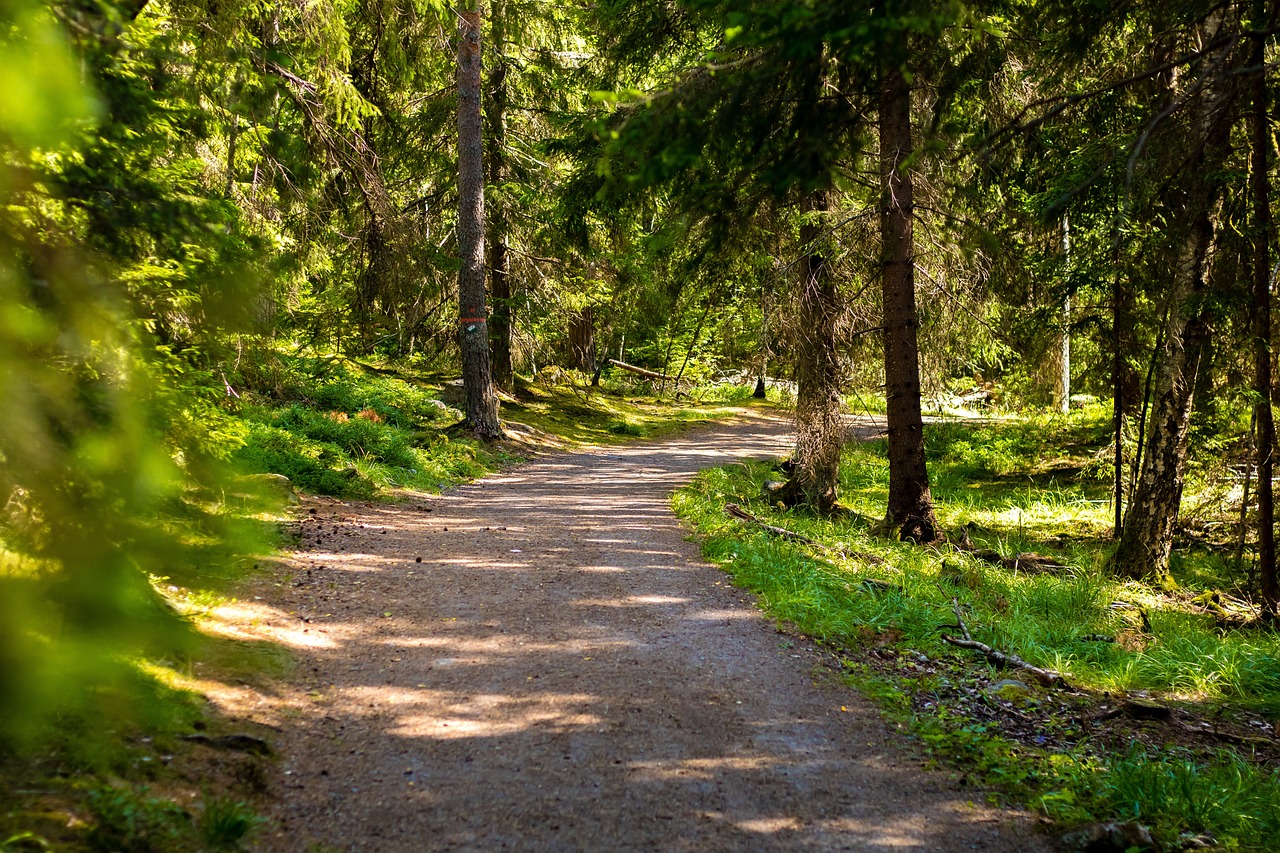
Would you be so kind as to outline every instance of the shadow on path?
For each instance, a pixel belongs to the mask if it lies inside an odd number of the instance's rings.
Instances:
[[[281,726],[278,825],[262,839],[261,849],[404,851],[1041,850],[1024,817],[978,807],[902,752],[873,709],[839,686],[824,684],[816,654],[779,633],[723,575],[703,563],[669,508],[670,493],[699,469],[745,456],[780,456],[791,449],[785,422],[757,419],[699,430],[674,439],[552,457],[453,491],[396,505],[319,504],[306,522],[293,580],[257,616],[271,635],[293,646],[299,666],[277,695],[239,696],[232,711]]]

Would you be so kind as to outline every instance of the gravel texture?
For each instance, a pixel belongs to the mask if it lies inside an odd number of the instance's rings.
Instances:
[[[758,415],[656,441],[548,457],[437,496],[416,496],[396,505],[307,500],[302,511],[302,546],[287,562],[288,582],[262,589],[262,600],[241,605],[242,633],[287,644],[297,659],[291,675],[275,684],[231,688],[213,698],[238,719],[276,726],[275,815],[258,840],[260,850],[445,851],[898,851],[1047,850],[1027,815],[983,806],[981,792],[959,788],[947,774],[926,770],[870,705],[832,678],[820,652],[783,633],[716,569],[706,564],[669,508],[670,493],[700,469],[747,456],[779,456],[791,449],[788,423]]]

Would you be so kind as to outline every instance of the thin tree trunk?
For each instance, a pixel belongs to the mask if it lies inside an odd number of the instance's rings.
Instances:
[[[1176,272],[1165,340],[1156,376],[1155,397],[1148,438],[1142,459],[1138,482],[1124,519],[1119,545],[1113,559],[1113,568],[1119,576],[1151,581],[1164,585],[1170,582],[1168,562],[1184,484],[1186,445],[1195,384],[1205,336],[1210,332],[1205,315],[1189,303],[1205,289],[1205,265],[1214,231],[1207,209],[1195,222],[1184,246],[1182,258]]]
[[[1257,526],[1259,575],[1263,605],[1271,614],[1276,615],[1280,604],[1280,591],[1278,587],[1274,532],[1275,517],[1272,482],[1274,465],[1273,454],[1275,435],[1272,400],[1270,240],[1272,231],[1268,169],[1269,123],[1267,112],[1267,94],[1264,67],[1264,38],[1258,37],[1253,40],[1250,66],[1258,70],[1252,84],[1253,107],[1251,122],[1253,166],[1251,178],[1254,211],[1252,272],[1254,296],[1256,459],[1258,471],[1257,494]]]
[[[472,9],[460,11],[458,59],[459,210],[457,232],[461,263],[458,276],[460,323],[460,337],[467,423],[477,437],[487,441],[503,436],[497,414],[497,398],[492,379],[486,315],[484,245],[484,186],[481,96],[480,14],[477,0],[472,0]]]
[[[1057,351],[1057,370],[1054,407],[1061,413],[1069,413],[1071,390],[1070,378],[1071,364],[1071,295],[1064,295],[1061,307],[1061,318],[1062,326],[1059,336]],[[1071,261],[1070,248],[1070,228],[1069,219],[1065,214],[1062,223],[1062,244],[1064,256],[1064,269],[1069,278]]]
[[[511,336],[513,326],[508,224],[504,198],[500,195],[500,202],[489,211],[489,265],[490,295],[493,305],[489,325],[493,379],[498,387],[511,391],[513,375]],[[508,67],[503,54],[506,44],[506,0],[491,0],[490,9],[491,45],[495,54],[488,80],[489,97],[485,105],[489,151],[487,163],[489,187],[499,187],[507,178],[506,137],[509,93],[507,83]]]
[[[1117,232],[1117,254],[1112,283],[1112,362],[1113,408],[1112,427],[1114,447],[1113,472],[1114,476],[1113,493],[1113,525],[1112,538],[1118,540],[1123,526],[1124,490],[1123,441],[1123,420],[1126,401],[1124,391],[1124,359],[1122,347],[1122,294],[1118,258],[1118,243],[1119,237]]]
[[[1151,421],[1137,485],[1126,514],[1111,569],[1119,576],[1170,585],[1169,557],[1179,512],[1185,473],[1186,443],[1198,371],[1210,331],[1208,314],[1202,297],[1207,288],[1209,251],[1214,239],[1213,215],[1222,188],[1211,176],[1225,160],[1229,143],[1229,107],[1234,95],[1233,80],[1220,77],[1206,84],[1189,119],[1188,149],[1192,152],[1186,165],[1183,208],[1188,224],[1178,264],[1174,274],[1160,362],[1157,368]]]
[[[879,104],[879,117],[881,189],[880,222],[882,245],[882,283],[884,322],[884,356],[888,428],[889,492],[886,521],[904,539],[927,542],[937,539],[937,528],[925,459],[920,391],[918,331],[914,278],[913,215],[913,187],[911,174],[905,163],[913,150],[910,114],[910,88],[900,67],[887,69]]]
[[[708,300],[701,315],[694,329],[690,345],[687,349],[680,368],[676,375],[674,382],[678,389],[681,380],[691,358],[697,347],[700,335],[712,306],[712,299],[708,296]]]
[[[804,505],[820,512],[830,512],[836,505],[840,456],[843,444],[844,425],[841,419],[840,370],[835,329],[838,310],[836,283],[821,244],[824,226],[823,217],[829,207],[828,190],[816,190],[808,201],[807,217],[801,228],[800,236],[804,251],[797,320],[796,365],[797,382],[795,467],[791,477],[779,493],[779,498],[789,505]]]

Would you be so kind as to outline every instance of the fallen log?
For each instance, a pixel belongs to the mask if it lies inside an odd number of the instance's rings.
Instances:
[[[676,381],[676,377],[669,376],[660,372],[653,371],[610,358],[608,362],[617,367],[624,370],[649,379],[672,382]]]
[[[1000,566],[1010,571],[1023,571],[1035,573],[1044,573],[1069,571],[1070,567],[1052,557],[1032,552],[1022,552],[1011,558],[1003,556],[994,550],[977,548],[970,538],[968,525],[966,525],[959,539],[949,538],[948,543],[959,552],[966,553],[981,561]]]
[[[957,620],[957,624],[963,636],[959,638],[944,634],[940,635],[943,641],[955,646],[979,651],[990,661],[998,666],[1016,668],[1028,672],[1044,687],[1064,687],[1068,686],[1064,676],[1060,673],[1033,665],[1010,653],[1001,652],[981,642],[973,640],[962,617],[958,600],[953,597],[953,607]]]

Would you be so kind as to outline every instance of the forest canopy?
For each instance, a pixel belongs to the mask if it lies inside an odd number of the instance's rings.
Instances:
[[[1187,478],[1223,485],[1240,570],[1233,582],[1264,622],[1280,613],[1274,542],[1272,296],[1275,288],[1276,66],[1280,8],[1266,2],[890,2],[712,0],[247,2],[168,0],[0,0],[0,627],[0,741],[36,744],[59,716],[104,706],[135,718],[154,690],[134,662],[188,654],[193,631],[164,591],[170,578],[227,572],[263,545],[246,476],[277,473],[310,490],[355,497],[474,475],[524,386],[552,375],[584,390],[632,380],[674,400],[722,382],[793,402],[797,446],[775,500],[799,513],[838,514],[847,415],[882,412],[887,432],[883,536],[930,546],[953,536],[935,510],[926,420],[931,413],[998,415],[1107,406],[1109,425],[1086,474],[1108,485],[1108,575],[1168,589],[1175,586]]]

